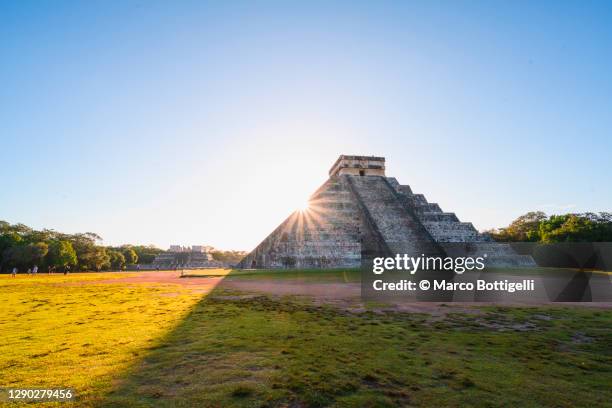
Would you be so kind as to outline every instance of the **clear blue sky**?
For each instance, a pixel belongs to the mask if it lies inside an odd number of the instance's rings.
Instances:
[[[526,211],[540,209],[550,213],[612,210],[612,7],[609,2],[511,1],[323,2],[15,1],[0,2],[0,219],[69,232],[97,231],[107,243],[208,244],[227,249],[251,249],[326,179],[328,169],[339,154],[373,154],[387,157],[388,174],[481,229],[505,225]]]

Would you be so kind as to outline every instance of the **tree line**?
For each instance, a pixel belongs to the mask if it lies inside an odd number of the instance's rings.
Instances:
[[[211,252],[213,259],[230,265],[234,265],[240,262],[249,252],[242,251],[226,250],[228,251],[218,250],[213,248],[212,252]]]
[[[47,229],[39,231],[22,224],[11,224],[5,221],[0,221],[0,270],[4,271],[16,267],[23,271],[37,265],[41,271],[52,270],[62,271],[66,270],[87,271],[121,270],[130,265],[141,263],[151,263],[156,255],[164,251],[153,246],[139,246],[127,245],[119,247],[104,246],[97,244],[102,240],[100,236],[91,232],[72,234],[67,234]]]
[[[536,242],[547,243],[570,242],[612,242],[612,213],[605,212],[597,213],[570,213],[562,215],[552,215],[548,216],[543,212],[530,212],[517,218],[508,227],[487,231],[497,242]]]

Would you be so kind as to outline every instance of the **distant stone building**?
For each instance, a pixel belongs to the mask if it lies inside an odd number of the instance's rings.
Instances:
[[[199,268],[222,267],[223,263],[215,260],[209,251],[211,247],[200,245],[188,246],[184,247],[179,245],[171,245],[168,251],[157,255],[152,264],[152,268],[169,269],[176,267],[193,268]]]
[[[507,244],[494,243],[487,235],[479,233],[470,222],[460,222],[455,213],[443,212],[437,204],[428,202],[422,194],[414,194],[408,185],[402,185],[394,178],[385,176],[385,157],[341,155],[329,171],[329,179],[309,198],[309,208],[292,214],[239,263],[240,268],[314,268],[359,267],[363,256],[370,254],[408,254],[412,256],[429,255],[450,256],[461,254],[480,256],[487,253],[489,266],[525,266],[534,264],[531,257],[519,255]]]
[[[198,253],[204,253],[208,254],[211,249],[212,251],[212,248],[208,246],[200,245],[193,245],[191,248],[191,252]],[[212,255],[210,255],[211,258],[209,259],[212,259]]]

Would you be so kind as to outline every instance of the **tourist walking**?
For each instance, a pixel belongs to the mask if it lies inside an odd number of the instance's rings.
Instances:
[[[38,270],[38,266],[36,265],[35,264],[32,271],[34,275],[37,275]]]
[[[16,277],[16,275],[18,271],[17,267],[13,267],[12,272],[12,277]]]

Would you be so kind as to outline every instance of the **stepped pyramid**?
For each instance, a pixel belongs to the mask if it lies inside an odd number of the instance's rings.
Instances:
[[[412,256],[487,256],[489,266],[534,266],[531,256],[517,255],[508,244],[495,243],[486,235],[479,233],[470,222],[460,222],[454,213],[443,212],[437,204],[428,202],[422,194],[414,194],[408,185],[402,185],[394,178],[385,176],[385,157],[341,155],[329,171],[329,179],[309,198],[309,209],[294,212],[238,264],[242,268],[351,268],[360,266],[362,257],[371,256],[392,256],[406,253]]]

